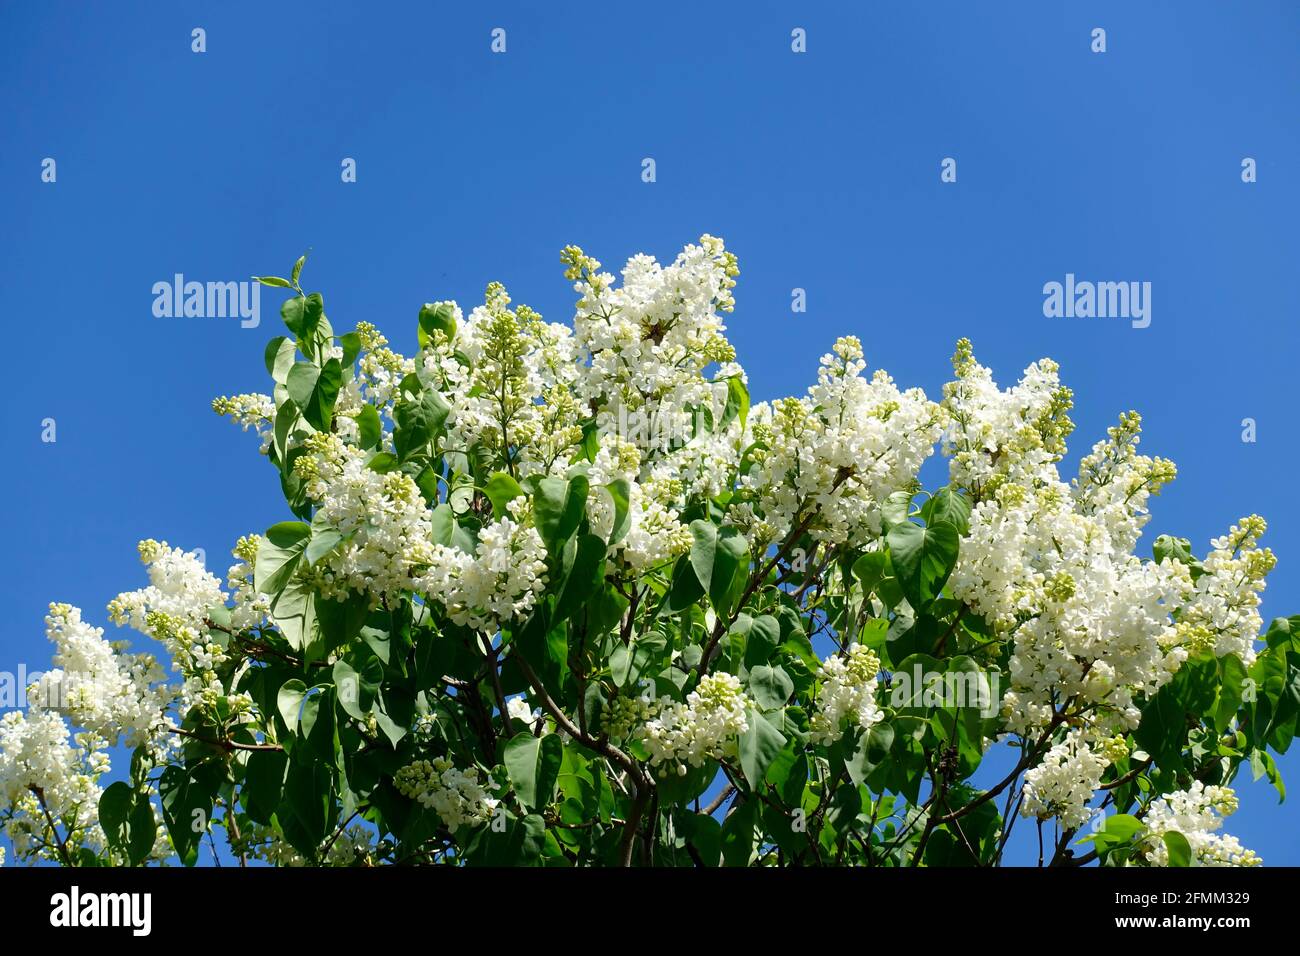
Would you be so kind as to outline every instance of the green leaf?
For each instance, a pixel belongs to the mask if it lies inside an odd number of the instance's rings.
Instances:
[[[135,792],[126,782],[118,781],[106,788],[100,798],[98,806],[100,823],[110,846],[117,848],[125,847],[128,834],[128,820],[135,801]]]
[[[504,748],[503,763],[507,770],[514,790],[524,804],[531,809],[538,810],[548,805],[553,799],[563,758],[563,747],[557,735],[549,734],[539,738],[527,732],[521,732],[509,741]]]
[[[687,813],[681,819],[680,832],[705,867],[716,867],[720,864],[722,843],[722,826],[716,818],[699,813]]]
[[[304,550],[303,554],[308,566],[312,566],[335,550],[345,539],[343,534],[337,530],[326,525],[313,526],[311,539]]]
[[[536,527],[551,554],[558,554],[567,542],[576,532],[585,514],[585,508],[589,487],[586,477],[579,475],[567,480],[554,477],[531,476],[525,481],[533,500]]]
[[[1192,854],[1190,845],[1186,837],[1177,831],[1166,831],[1163,835],[1163,841],[1168,851],[1168,860],[1169,866],[1183,868],[1191,866]]]
[[[323,301],[319,293],[313,293],[307,296],[300,296],[288,299],[281,305],[281,315],[286,325],[300,342],[308,342],[318,329],[323,317]]]
[[[727,378],[728,394],[726,404],[723,411],[721,426],[725,429],[733,420],[738,419],[743,430],[746,424],[751,402],[749,392],[741,376],[735,375]]]
[[[695,520],[689,524],[693,539],[693,543],[689,553],[689,559],[697,580],[707,593],[712,580],[713,567],[718,535],[717,527],[709,521]]]
[[[768,769],[785,745],[787,738],[760,712],[755,708],[750,711],[748,729],[740,735],[739,746],[742,769],[746,779],[752,788],[761,788],[766,777]]]
[[[168,766],[163,771],[159,781],[159,788],[163,817],[174,847],[184,866],[193,866],[197,860],[199,843],[210,823],[212,812],[212,802],[221,773],[210,763],[195,769],[196,777],[185,767],[177,765]]]
[[[360,634],[369,613],[369,598],[365,595],[350,591],[345,599],[315,599],[315,612],[321,633],[330,651],[349,643]]]
[[[1279,794],[1279,803],[1284,802],[1286,795],[1286,788],[1282,776],[1273,759],[1264,749],[1251,749],[1249,757],[1252,770],[1253,779],[1258,780],[1265,775]]]
[[[1300,650],[1300,616],[1294,616],[1290,618],[1279,617],[1272,620],[1265,635],[1265,642],[1269,649],[1284,645],[1291,650]]]
[[[670,613],[677,613],[693,606],[705,593],[704,588],[698,580],[688,555],[683,555],[675,564],[666,597],[665,606]]]
[[[508,515],[507,507],[509,502],[524,495],[523,489],[513,477],[505,472],[496,472],[491,475],[486,483],[484,490],[492,505],[493,516],[498,519]]]
[[[338,359],[330,358],[322,368],[311,362],[297,362],[289,370],[286,381],[286,388],[291,399],[301,412],[306,421],[318,431],[329,431],[332,419],[333,408],[342,384],[342,366]]]
[[[135,803],[131,810],[128,823],[129,837],[126,848],[132,866],[137,866],[144,862],[153,850],[157,836],[157,825],[153,808],[147,797],[138,793]]]
[[[604,561],[606,553],[606,544],[598,535],[587,533],[571,542],[565,549],[565,569],[562,585],[551,619],[551,626],[561,623],[593,599],[604,577]]]
[[[327,765],[333,761],[335,756],[335,718],[334,705],[336,696],[334,688],[326,686],[304,699],[300,724],[302,736],[306,738],[312,750],[320,761]]]
[[[1191,550],[1191,543],[1189,539],[1175,537],[1168,535],[1159,535],[1153,543],[1153,556],[1156,562],[1160,563],[1166,558],[1171,558],[1178,563],[1193,564],[1196,560]]]
[[[291,845],[310,860],[315,861],[321,844],[333,825],[337,815],[333,797],[333,774],[328,766],[316,760],[309,764],[290,762],[284,783],[282,802],[276,811],[276,819]]]
[[[282,288],[292,288],[292,283],[284,278],[273,276],[252,276],[253,279],[264,286]]]
[[[287,755],[282,751],[263,750],[251,752],[247,761],[244,783],[240,793],[240,800],[248,816],[257,823],[268,825],[280,802],[287,763]]]
[[[877,723],[865,732],[857,733],[855,746],[845,761],[846,768],[855,786],[862,786],[866,779],[870,775],[889,758],[894,739],[894,729],[889,723]]]
[[[741,532],[729,525],[719,528],[710,585],[707,590],[714,607],[724,613],[730,613],[732,603],[739,598],[732,593],[739,587],[735,582],[741,570],[748,570],[749,545],[747,540]]]
[[[1213,719],[1216,732],[1222,734],[1228,727],[1241,708],[1244,699],[1245,683],[1248,673],[1240,658],[1233,654],[1227,654],[1219,660],[1218,665],[1221,677],[1213,712]]]
[[[784,669],[779,666],[760,665],[749,669],[749,692],[762,710],[767,711],[779,709],[784,706],[794,692],[794,683]]]
[[[1178,696],[1178,688],[1174,682],[1161,688],[1142,708],[1142,716],[1134,735],[1140,747],[1152,755],[1158,767],[1168,771],[1178,771],[1183,767],[1182,751],[1187,739],[1188,727],[1186,711]]]
[[[921,517],[928,527],[941,522],[947,522],[953,525],[962,536],[969,532],[969,520],[972,509],[972,502],[960,492],[949,487],[945,487],[938,490],[921,508]]]
[[[378,412],[373,405],[365,404],[356,417],[359,433],[359,447],[366,450],[379,449],[382,436],[382,424]]]
[[[752,668],[770,661],[781,643],[781,630],[780,621],[774,616],[765,614],[753,618],[747,630],[743,660],[746,666]]]
[[[1125,842],[1130,841],[1133,836],[1145,829],[1144,824],[1134,816],[1127,814],[1117,814],[1105,818],[1104,831],[1116,839]]]
[[[616,643],[609,660],[610,673],[615,683],[621,688],[631,687],[640,683],[658,664],[662,664],[667,647],[667,641],[663,634],[654,630],[635,636],[627,647],[620,642]]]
[[[904,522],[893,527],[887,536],[891,562],[905,597],[915,610],[921,610],[939,595],[957,560],[959,535],[956,528],[950,523],[943,521],[925,528],[910,522]]]
[[[277,708],[286,725],[292,733],[297,733],[304,698],[307,693],[307,688],[303,681],[295,678],[287,681],[281,686],[277,694]]]
[[[449,341],[454,338],[456,329],[454,307],[449,303],[425,303],[419,311],[417,336],[420,349],[428,347],[433,340],[433,333],[440,330]]]
[[[754,848],[754,826],[760,801],[756,798],[744,801],[735,810],[727,816],[722,826],[722,856],[725,867],[743,867],[748,866]]]
[[[367,468],[381,474],[386,474],[399,469],[401,464],[395,455],[387,452],[379,452],[372,456],[367,463]]]
[[[609,494],[614,504],[614,517],[608,543],[611,547],[617,544],[626,536],[631,526],[630,504],[631,484],[629,480],[620,478],[604,486],[604,490]]]
[[[316,596],[311,585],[300,580],[292,580],[271,601],[270,616],[284,638],[294,650],[301,651],[311,645],[316,633]]]
[[[280,522],[270,528],[259,545],[255,562],[254,583],[256,590],[264,594],[273,595],[283,590],[301,561],[311,535],[311,528],[305,522]]]
[[[881,550],[863,553],[855,562],[852,567],[853,576],[858,579],[864,594],[869,595],[873,593],[880,582],[889,574],[888,553]]]
[[[409,375],[403,382],[401,399],[394,404],[392,415],[395,424],[394,437],[394,447],[399,459],[404,462],[424,451],[430,443],[441,436],[451,408],[441,394],[431,388],[420,388],[417,392],[413,386],[418,386],[418,380],[408,386],[408,381],[414,377]]]
[[[498,867],[534,866],[541,864],[543,852],[547,845],[548,832],[544,818],[537,814],[530,814],[521,819],[506,815],[504,831],[499,831],[492,826],[478,827],[465,849],[465,859],[470,866]]]
[[[407,732],[412,718],[412,709],[410,698],[404,698],[397,694],[389,694],[381,689],[373,713],[380,728],[388,738],[394,749]]]
[[[894,527],[908,522],[910,507],[913,495],[905,491],[898,491],[890,494],[881,508],[881,516],[883,529],[888,532]]]
[[[374,705],[383,677],[383,669],[377,658],[370,657],[364,673],[358,673],[354,667],[345,660],[337,660],[331,670],[336,689],[336,699],[340,707],[350,716],[363,721]]]
[[[295,363],[297,351],[296,343],[288,337],[280,336],[272,339],[265,348],[264,359],[267,370],[277,384],[284,385],[287,380],[288,373]]]

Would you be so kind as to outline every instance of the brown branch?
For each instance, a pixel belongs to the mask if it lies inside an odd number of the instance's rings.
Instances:
[[[580,743],[613,761],[628,774],[639,790],[653,783],[635,761],[620,749],[603,738],[593,738],[584,732],[570,719],[550,696],[538,676],[521,653],[514,653],[512,656],[545,710],[552,716],[563,730]]]
[[[54,838],[58,841],[56,845],[61,860],[64,866],[73,866],[66,845],[68,836],[60,837],[57,827],[45,799],[43,788],[32,785],[29,789],[36,796],[45,816]]]
[[[602,736],[599,740],[592,738],[574,723],[551,697],[540,679],[521,652],[511,654],[543,707],[563,730],[580,743],[610,759],[626,772],[635,789],[628,817],[620,842],[620,866],[630,866],[638,828],[647,803],[654,793],[653,779],[629,756]]]
[[[495,698],[500,713],[504,731],[507,737],[513,737],[513,722],[508,711],[508,707],[499,673],[499,650],[493,647],[480,635],[480,639],[485,643],[484,652]]]
[[[619,848],[619,867],[631,867],[639,826],[651,793],[648,786],[636,786],[636,791],[631,803],[628,816],[623,828]]]
[[[247,866],[247,859],[246,850],[243,845],[243,839],[237,822],[234,805],[232,803],[226,805],[225,821],[227,826],[228,840],[234,850],[235,844],[239,845],[238,855],[241,868]]]
[[[728,783],[714,801],[713,801],[700,812],[705,815],[710,816],[718,810],[734,793],[738,792],[734,784]]]
[[[1130,782],[1147,769],[1148,769],[1152,761],[1149,759],[1142,762],[1127,773],[1114,781],[1100,786],[1100,790],[1114,790]]]

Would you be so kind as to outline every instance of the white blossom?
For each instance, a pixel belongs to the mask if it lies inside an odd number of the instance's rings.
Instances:
[[[817,675],[821,682],[816,711],[811,718],[809,730],[810,739],[815,743],[832,744],[844,735],[846,722],[866,732],[885,717],[876,699],[880,662],[876,653],[862,644],[854,644],[845,655],[833,655],[822,662]]]
[[[1042,818],[1057,817],[1066,828],[1076,828],[1087,822],[1095,812],[1088,807],[1088,802],[1099,786],[1101,777],[1109,763],[1105,757],[1095,753],[1080,731],[1071,731],[1048,751],[1040,763],[1025,773],[1021,815]]]
[[[479,781],[477,768],[461,770],[446,758],[417,761],[399,770],[394,779],[394,785],[401,794],[436,812],[446,825],[454,831],[463,826],[472,826],[488,822],[493,816],[500,801],[489,793]]]
[[[699,767],[707,760],[735,754],[736,737],[749,728],[748,714],[753,703],[744,692],[738,678],[730,674],[719,672],[706,675],[683,702],[661,699],[657,717],[644,724],[643,737],[653,766],[669,765],[680,775],[687,773],[687,765]]]
[[[1236,811],[1238,804],[1236,796],[1230,788],[1219,786],[1206,786],[1200,781],[1194,781],[1188,790],[1165,794],[1152,801],[1144,819],[1147,829],[1144,858],[1154,866],[1167,866],[1169,862],[1168,848],[1163,838],[1166,833],[1177,832],[1187,839],[1192,854],[1192,865],[1216,867],[1257,866],[1263,862],[1258,855],[1242,846],[1236,837],[1218,832],[1223,824],[1223,819]]]

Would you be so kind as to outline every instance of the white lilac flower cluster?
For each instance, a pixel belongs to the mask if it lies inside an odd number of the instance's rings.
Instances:
[[[1138,559],[1131,551],[1147,518],[1146,501],[1175,476],[1173,463],[1137,454],[1140,419],[1131,412],[1082,460],[1077,478],[1067,485],[1056,470],[1073,425],[1068,416],[1073,396],[1058,383],[1056,364],[1046,360],[1031,365],[1018,385],[1002,392],[963,339],[954,358],[957,380],[945,387],[946,427],[943,442],[952,482],[968,490],[975,503],[950,583],[952,594],[991,624],[1002,639],[1014,643],[1003,709],[1010,730],[1025,734],[1049,726],[1057,701],[1072,700],[1090,713],[1095,736],[1108,736],[1134,728],[1141,716],[1135,701],[1166,683],[1189,656],[1208,649],[1219,655],[1234,653],[1250,665],[1259,628],[1258,594],[1273,563],[1271,552],[1257,548],[1263,520],[1252,517],[1212,544],[1215,549],[1194,582],[1190,567],[1168,555],[1160,562]]]
[[[817,675],[820,682],[816,711],[810,720],[809,737],[812,742],[827,745],[841,739],[848,724],[867,731],[885,717],[876,700],[880,661],[876,652],[861,644],[855,644],[843,655],[833,655],[822,662]]]
[[[1236,811],[1238,802],[1234,792],[1228,787],[1206,785],[1196,780],[1188,790],[1166,794],[1152,801],[1143,820],[1147,828],[1144,858],[1154,866],[1167,866],[1169,861],[1169,849],[1163,838],[1165,833],[1176,832],[1185,837],[1191,849],[1192,865],[1212,867],[1243,867],[1260,865],[1263,861],[1254,851],[1243,848],[1236,837],[1218,832],[1223,824],[1223,819]]]
[[[1227,535],[1211,540],[1212,550],[1202,564],[1202,572],[1190,586],[1184,578],[1175,639],[1190,651],[1209,649],[1217,656],[1234,653],[1248,665],[1255,660],[1255,645],[1262,623],[1258,609],[1266,575],[1274,568],[1276,561],[1271,549],[1259,547],[1259,539],[1266,529],[1265,520],[1254,514],[1232,526]]]
[[[1022,815],[1042,819],[1057,817],[1065,827],[1076,828],[1087,822],[1095,812],[1087,805],[1100,784],[1102,775],[1110,762],[1104,755],[1095,752],[1081,731],[1069,731],[1062,740],[1050,748],[1039,764],[1026,772],[1023,791]]]
[[[578,411],[568,392],[580,373],[572,331],[560,323],[545,323],[537,313],[523,304],[511,310],[509,295],[500,283],[491,283],[486,290],[485,302],[463,320],[455,303],[444,303],[454,315],[454,334],[449,337],[440,329],[420,355],[418,366],[422,380],[456,399],[448,416],[448,445],[456,448],[483,447],[505,458],[527,448],[528,454],[518,456],[518,470],[521,475],[550,472],[564,454],[581,436]]]
[[[432,597],[444,605],[453,621],[477,628],[495,628],[530,609],[538,592],[545,588],[545,547],[536,529],[505,516],[481,529],[474,554],[450,546],[433,543],[432,516],[413,479],[403,472],[380,473],[368,467],[363,452],[332,434],[317,434],[306,440],[310,452],[296,460],[297,473],[309,482],[308,493],[319,505],[318,518],[345,537],[316,570],[316,582],[326,596],[355,592],[370,595],[375,602],[412,591]]]
[[[48,818],[59,821],[65,843],[102,848],[105,840],[97,822],[97,805],[102,792],[97,780],[110,769],[106,739],[90,730],[73,736],[64,718],[55,712],[33,708],[26,712],[12,711],[0,716],[0,817],[4,822],[4,834],[12,843],[16,858],[59,861],[61,851],[47,825]]]
[[[861,344],[854,336],[837,339],[833,353],[822,356],[817,383],[803,399],[788,398],[771,405],[756,405],[748,419],[756,465],[744,478],[744,487],[756,494],[767,524],[781,530],[793,528],[806,516],[813,518],[808,530],[816,538],[834,544],[862,545],[881,534],[881,507],[894,492],[915,489],[917,473],[941,434],[943,418],[941,407],[927,400],[920,389],[899,390],[887,374],[879,370],[869,380],[861,377],[865,366]]]
[[[270,396],[258,393],[249,393],[240,395],[219,397],[213,400],[212,407],[217,414],[230,418],[232,422],[241,426],[242,430],[246,431],[251,427],[256,431],[261,441],[261,450],[264,454],[271,445],[276,409],[274,399]]]
[[[644,725],[641,734],[653,766],[666,765],[679,775],[686,775],[688,766],[700,767],[708,760],[736,755],[737,736],[749,729],[749,712],[754,704],[745,693],[738,678],[730,674],[720,672],[706,675],[683,703],[666,698],[660,701],[657,716]]]
[[[417,590],[442,602],[450,618],[457,623],[478,629],[497,630],[501,623],[526,614],[546,586],[546,548],[536,529],[504,517],[481,529],[474,554],[444,545],[436,545],[428,569],[416,583]]]
[[[344,412],[355,412],[363,404],[369,404],[383,410],[392,404],[402,380],[417,369],[416,362],[397,353],[388,347],[388,340],[370,322],[360,322],[356,328],[363,349],[358,364],[359,375],[356,380],[347,384],[339,395]]]
[[[182,675],[184,682],[179,691],[181,717],[196,703],[223,693],[214,669],[227,659],[225,648],[213,636],[208,622],[213,609],[226,604],[227,598],[217,578],[208,572],[197,555],[148,538],[138,545],[141,561],[146,565],[151,583],[148,587],[119,595],[110,602],[108,609],[110,619],[119,626],[128,625],[163,644],[170,658],[172,670]]]
[[[450,829],[455,830],[463,826],[473,826],[488,822],[495,813],[500,801],[489,793],[480,781],[477,768],[459,769],[448,758],[418,761],[400,769],[394,777],[394,785],[401,794],[434,811]]]
[[[240,537],[232,551],[232,555],[240,560],[229,568],[227,576],[227,586],[232,591],[232,605],[229,625],[237,633],[263,624],[270,610],[270,597],[257,591],[254,582],[256,557],[262,536],[253,534]]]
[[[56,860],[80,846],[101,853],[107,845],[97,821],[100,777],[111,769],[107,749],[118,744],[143,748],[155,761],[165,761],[174,749],[176,722],[194,705],[224,694],[213,669],[226,659],[224,647],[211,636],[209,616],[214,608],[224,605],[227,597],[196,555],[153,540],[140,541],[139,554],[148,568],[150,586],[119,595],[109,604],[109,616],[117,625],[129,625],[162,643],[182,684],[166,684],[164,669],[151,654],[128,652],[126,643],[105,641],[102,629],[85,622],[78,607],[52,603],[46,621],[48,636],[55,646],[53,665],[28,691],[28,712],[13,711],[0,718],[0,815],[18,858]],[[149,859],[161,860],[173,853],[164,828],[160,828]],[[232,716],[246,715],[252,703],[244,694],[228,698]]]
[[[280,867],[304,867],[316,865],[296,850],[271,827],[244,820],[241,838],[235,845],[244,850],[249,858]],[[372,866],[378,861],[377,832],[371,827],[358,823],[346,827],[337,833],[324,856],[323,866]]]
[[[381,473],[369,467],[366,453],[332,433],[318,433],[305,440],[306,453],[295,461],[295,474],[306,483],[306,493],[317,505],[317,520],[341,533],[343,541],[325,557],[316,582],[326,596],[342,596],[351,591],[371,595],[376,602],[409,591],[417,574],[433,561],[432,526],[429,511],[413,478],[401,471]]]
[[[736,260],[719,239],[705,235],[665,267],[646,255],[633,256],[623,269],[621,286],[593,259],[571,245],[561,256],[580,296],[573,322],[580,369],[570,391],[578,407],[592,410],[601,446],[592,469],[592,507],[599,521],[612,513],[597,489],[616,477],[630,480],[627,531],[614,546],[615,557],[636,573],[663,564],[689,549],[690,536],[677,517],[684,506],[730,488],[742,454],[744,435],[739,417],[725,418],[732,380],[745,381],[720,315],[734,308],[731,293],[738,271]]]
[[[576,385],[577,398],[583,403],[598,409],[597,422],[602,432],[625,433],[651,464],[672,456],[676,447],[692,434],[696,409],[711,407],[726,390],[725,378],[740,373],[719,312],[731,311],[734,303],[730,293],[738,271],[736,260],[719,239],[705,235],[698,245],[688,245],[667,268],[648,255],[633,255],[622,271],[622,284],[615,288],[612,275],[600,272],[600,263],[571,246],[561,255],[580,298],[573,322],[575,341],[591,362]],[[716,363],[720,373],[711,379],[702,373]]]
[[[111,747],[123,741],[130,747],[152,743],[173,692],[162,683],[167,674],[151,654],[126,654],[123,645],[114,646],[104,639],[102,629],[83,622],[80,610],[67,604],[51,604],[46,620],[48,636],[57,648],[53,657],[54,669],[43,674],[31,692],[42,707],[61,712],[75,724],[101,735]]]
[[[425,305],[421,352],[413,359],[402,357],[369,323],[358,324],[359,361],[344,373],[331,432],[315,434],[302,422],[285,438],[294,454],[294,472],[316,509],[315,519],[344,538],[314,569],[321,594],[368,594],[375,603],[411,591],[443,605],[457,622],[490,629],[529,611],[541,579],[530,521],[500,514],[477,535],[488,544],[471,555],[466,547],[432,546],[431,511],[409,473],[370,468],[371,453],[360,448],[358,419],[367,405],[389,416],[407,375],[446,397],[445,448],[453,453],[486,455],[514,477],[567,474],[592,422],[597,451],[588,468],[592,527],[608,534],[618,512],[621,532],[610,544],[610,559],[632,575],[660,568],[689,549],[692,535],[679,517],[688,506],[740,486],[729,511],[756,548],[790,531],[807,517],[814,536],[835,543],[863,543],[881,531],[880,506],[895,491],[915,487],[917,471],[941,433],[944,412],[918,389],[900,391],[883,371],[864,379],[861,344],[850,337],[837,342],[806,397],[754,408],[746,421],[733,390],[746,381],[720,316],[732,310],[737,261],[720,240],[706,235],[664,266],[644,254],[629,259],[619,282],[575,246],[563,250],[566,273],[579,295],[571,330],[513,302],[496,282],[467,317],[453,301]],[[218,410],[242,423],[267,424],[273,417],[263,396],[218,399]],[[238,606],[254,602],[240,624],[264,611],[241,568],[230,575]],[[379,449],[393,449],[393,434],[380,426]],[[748,448],[747,475],[738,477]]]
[[[610,557],[636,573],[665,564],[689,550],[692,540],[689,528],[680,521],[679,513],[672,503],[678,497],[671,483],[656,480],[640,481],[642,454],[636,445],[615,435],[604,435],[588,473],[590,486],[588,510],[593,532],[608,539],[612,532],[616,509],[610,486],[618,482],[626,482],[629,526],[625,534],[610,545]]]

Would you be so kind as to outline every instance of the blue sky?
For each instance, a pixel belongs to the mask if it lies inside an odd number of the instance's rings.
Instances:
[[[262,327],[244,330],[235,319],[155,319],[151,287],[179,272],[204,282],[283,272],[310,246],[305,285],[321,291],[337,328],[371,320],[410,352],[420,302],[451,297],[473,304],[494,278],[553,321],[570,318],[573,298],[557,262],[560,248],[574,242],[613,269],[638,250],[666,259],[705,231],[725,238],[742,265],[731,331],[757,399],[802,392],[836,335],[861,336],[870,364],[937,395],[955,339],[967,335],[1004,385],[1040,356],[1056,357],[1076,395],[1074,460],[1127,408],[1145,415],[1144,451],[1175,459],[1181,476],[1156,502],[1149,532],[1187,535],[1199,549],[1243,514],[1264,513],[1279,562],[1266,595],[1265,618],[1300,611],[1300,506],[1288,491],[1295,469],[1294,385],[1300,8],[1290,2],[1142,2],[625,4],[609,10],[574,4],[43,3],[0,6],[0,261],[14,395],[0,409],[10,464],[0,480],[10,509],[0,580],[9,623],[0,644],[0,670],[45,666],[50,651],[40,624],[49,600],[77,603],[98,620],[112,595],[143,583],[133,545],[146,535],[205,550],[218,567],[236,538],[285,517],[274,473],[256,453],[256,444],[207,410],[213,395],[265,389],[261,348],[277,332],[277,296],[264,295]],[[1096,281],[1151,281],[1152,324],[1138,330],[1125,320],[1044,318],[1042,286],[1069,273]],[[1265,785],[1242,782],[1243,808],[1228,827],[1273,864],[1300,864],[1300,827]],[[939,182],[943,158],[957,159],[957,183]],[[1242,158],[1257,160],[1258,182],[1241,182]],[[206,29],[207,53],[190,52],[193,28]],[[790,312],[794,287],[806,289],[807,313]],[[807,30],[807,53],[791,52],[793,28]],[[1107,52],[1090,52],[1093,28],[1106,29]],[[495,27],[506,29],[506,54],[488,48]],[[57,442],[40,441],[44,418],[57,420]],[[340,181],[343,158],[356,160],[357,182]],[[57,182],[40,181],[44,158],[56,159]],[[643,158],[656,160],[657,182],[641,182]],[[1241,441],[1245,417],[1257,421],[1257,442]]]

